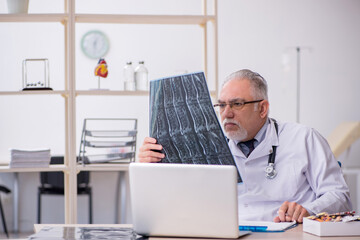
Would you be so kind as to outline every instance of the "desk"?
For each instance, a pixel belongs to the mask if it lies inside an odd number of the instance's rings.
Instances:
[[[296,227],[288,230],[284,232],[275,233],[265,232],[253,232],[252,234],[241,237],[240,239],[248,240],[249,239],[264,239],[262,240],[271,239],[283,239],[290,240],[294,239],[299,240],[332,240],[336,239],[355,240],[359,240],[359,236],[347,237],[319,237],[302,231],[302,223]],[[71,227],[87,227],[91,226],[96,227],[131,227],[131,225],[117,224],[95,224],[91,225],[87,224],[35,224],[34,227],[35,232],[39,232],[42,227],[47,226],[60,226],[64,227],[68,226]],[[191,238],[181,238],[151,237],[150,240],[173,240],[178,239],[191,240]],[[195,238],[195,240],[199,240],[204,238]]]
[[[127,179],[127,175],[130,163],[120,163],[116,164],[106,163],[104,164],[93,164],[81,165],[77,165],[77,170],[80,171],[115,171],[119,172],[118,177],[116,188],[115,201],[115,211],[114,222],[119,224],[119,204],[117,204],[120,200],[120,208],[121,206],[120,213],[121,211],[120,219],[120,223],[125,223],[127,214],[126,215],[127,200],[127,196],[129,196],[129,189]]]
[[[63,165],[49,166],[49,168],[10,168],[8,164],[6,165],[1,162],[0,171],[1,172],[5,172],[14,173],[13,194],[13,230],[16,234],[19,230],[19,200],[18,173],[21,172],[52,172],[61,171],[65,172],[68,168]]]
[[[129,164],[93,164],[89,165],[77,165],[77,171],[118,171],[119,175],[116,188],[116,202],[120,201],[121,211],[120,219],[120,223],[124,223],[126,220],[126,204],[127,200],[126,197],[129,191],[127,186],[126,177],[126,173],[128,170]],[[3,172],[14,173],[13,194],[13,230],[16,234],[19,230],[19,190],[18,173],[25,172],[62,172],[66,173],[69,169],[64,165],[51,165],[47,168],[10,168],[7,162],[0,162],[0,173]],[[118,210],[116,207],[115,216],[115,222],[118,223]],[[119,201],[119,196],[122,198]],[[118,207],[118,204],[115,205]]]

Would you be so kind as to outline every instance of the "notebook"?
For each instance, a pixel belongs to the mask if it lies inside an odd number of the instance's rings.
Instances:
[[[232,238],[236,238],[249,232],[239,232],[237,202],[237,171],[235,166],[229,165],[208,165],[186,164],[154,163],[131,163],[129,168],[130,188],[133,223],[135,232],[141,235],[150,236],[189,237]]]

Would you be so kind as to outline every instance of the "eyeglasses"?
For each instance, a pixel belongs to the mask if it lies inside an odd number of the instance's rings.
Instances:
[[[254,103],[260,102],[264,100],[265,99],[261,99],[261,100],[248,101],[242,102],[237,102],[223,103],[213,104],[214,108],[218,108],[220,111],[220,112],[224,111],[227,105],[229,105],[231,109],[238,110],[242,109],[245,106],[243,105]]]

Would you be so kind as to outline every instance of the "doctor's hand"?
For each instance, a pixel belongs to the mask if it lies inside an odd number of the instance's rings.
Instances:
[[[274,222],[288,222],[296,220],[297,223],[302,223],[303,221],[303,217],[306,217],[310,215],[305,208],[301,205],[295,202],[291,202],[285,201],[281,206],[278,211],[278,216],[274,217]]]
[[[139,162],[148,163],[158,162],[162,160],[165,156],[165,154],[158,152],[155,151],[158,150],[162,150],[162,145],[156,143],[157,141],[155,138],[147,137],[144,140],[143,145],[140,147],[138,156]]]

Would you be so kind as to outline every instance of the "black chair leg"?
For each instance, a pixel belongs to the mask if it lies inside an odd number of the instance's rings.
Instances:
[[[41,192],[39,188],[38,193],[38,204],[37,219],[37,223],[40,224],[41,222]]]
[[[93,223],[92,208],[92,191],[90,188],[89,195],[89,223],[91,224]]]
[[[4,214],[2,205],[1,200],[0,198],[0,209],[2,221],[3,226],[5,234],[6,234],[7,238],[9,238],[9,236],[7,228]]]

